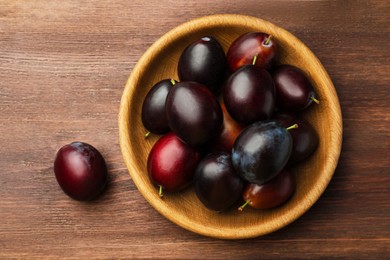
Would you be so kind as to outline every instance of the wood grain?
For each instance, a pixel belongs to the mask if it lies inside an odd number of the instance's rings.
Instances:
[[[385,1],[217,1],[211,2],[204,0],[173,1],[169,0],[135,1],[42,1],[0,1],[0,184],[0,258],[89,258],[196,258],[200,256],[208,259],[225,258],[306,259],[321,258],[382,259],[390,253],[390,207],[388,200],[390,193],[390,122],[389,91],[390,51],[389,4]],[[340,100],[344,125],[342,153],[336,172],[325,192],[309,211],[295,222],[280,230],[265,236],[243,241],[227,241],[208,238],[182,229],[157,213],[140,194],[129,175],[120,153],[117,121],[120,99],[128,76],[144,52],[161,36],[176,26],[191,19],[217,13],[236,13],[258,17],[272,22],[288,30],[304,42],[317,56],[331,77]],[[52,164],[55,152],[64,144],[76,140],[88,141],[99,149],[107,160],[111,179],[110,185],[101,198],[89,203],[78,203],[67,198],[59,188],[53,175]]]

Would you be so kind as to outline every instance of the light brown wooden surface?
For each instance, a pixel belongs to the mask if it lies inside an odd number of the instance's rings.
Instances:
[[[341,257],[355,259],[383,258],[390,253],[390,206],[388,202],[390,191],[390,130],[389,99],[390,65],[390,7],[386,1],[219,1],[106,1],[0,1],[0,145],[0,258],[199,258],[279,258],[284,259]],[[334,176],[325,192],[309,211],[292,224],[272,234],[248,240],[228,241],[207,238],[182,229],[164,218],[151,207],[136,188],[127,171],[120,152],[117,121],[120,99],[127,79],[138,60],[153,42],[174,27],[193,18],[218,13],[237,13],[262,18],[286,29],[303,41],[318,57],[331,77],[340,100],[344,125],[342,153]],[[55,153],[63,144],[76,140],[89,142],[101,151],[108,164],[111,183],[106,191],[98,200],[88,203],[72,201],[62,193],[54,178],[52,164]]]
[[[249,16],[224,14],[202,17],[185,23],[175,28],[156,41],[145,53],[134,68],[126,84],[120,106],[119,121],[120,143],[125,162],[132,178],[138,189],[152,206],[171,221],[183,227],[196,233],[215,238],[234,239],[252,238],[275,231],[297,219],[317,200],[327,186],[337,165],[341,148],[342,128],[340,105],[331,80],[323,67],[315,56],[301,41],[285,30],[264,20]],[[279,63],[284,64],[291,64],[303,69],[312,81],[320,100],[320,104],[312,107],[301,114],[314,126],[320,137],[320,145],[312,157],[304,163],[292,169],[298,187],[289,202],[280,207],[270,210],[261,211],[248,208],[242,213],[232,209],[223,213],[212,212],[202,205],[191,188],[177,194],[166,194],[165,199],[160,199],[156,188],[150,181],[146,172],[147,160],[151,147],[160,136],[155,136],[144,139],[145,129],[141,122],[141,109],[143,100],[151,87],[159,81],[169,78],[177,79],[177,66],[182,50],[192,42],[205,35],[211,35],[219,41],[226,52],[232,42],[243,33],[258,31],[272,35],[279,47]]]

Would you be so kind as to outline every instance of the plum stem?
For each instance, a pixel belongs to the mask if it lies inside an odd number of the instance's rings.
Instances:
[[[171,79],[170,81],[173,86],[176,84],[176,83],[174,79]]]
[[[314,97],[311,97],[312,100],[317,104],[321,103],[320,102],[319,100]]]
[[[269,44],[272,37],[272,35],[269,35],[265,42],[263,43],[266,45],[268,45]]]
[[[291,126],[285,129],[289,130],[294,129],[295,129],[299,127],[298,124],[295,124]]]
[[[163,189],[162,185],[159,185],[159,193],[158,194],[161,199],[163,196]]]
[[[147,137],[152,133],[149,131],[147,131],[144,136],[145,138],[149,138]]]
[[[242,212],[243,210],[250,202],[248,199],[245,203],[238,208],[238,211]]]
[[[258,55],[255,55],[253,58],[252,65],[255,65],[257,60]]]

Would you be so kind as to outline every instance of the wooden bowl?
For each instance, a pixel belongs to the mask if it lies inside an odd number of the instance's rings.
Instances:
[[[324,68],[314,54],[301,41],[285,30],[269,22],[257,18],[238,15],[214,15],[193,20],[180,25],[164,35],[153,44],[145,53],[134,68],[126,84],[120,104],[119,121],[120,146],[126,165],[133,180],[140,192],[153,207],[164,216],[181,227],[206,236],[227,239],[239,239],[255,237],[275,231],[287,225],[298,218],[312,206],[324,191],[330,181],[336,167],[341,149],[342,131],[342,122],[339,102],[332,82]],[[144,135],[146,131],[141,123],[141,109],[144,98],[151,87],[161,79],[170,78],[178,79],[177,72],[177,63],[180,55],[184,48],[193,41],[205,35],[211,35],[218,39],[226,51],[233,40],[241,34],[253,31],[258,31],[270,34],[276,39],[279,44],[281,52],[281,63],[288,63],[299,67],[306,73],[313,83],[321,103],[312,107],[303,115],[315,128],[319,132],[320,140],[319,147],[307,162],[293,169],[297,182],[296,192],[288,202],[277,208],[269,210],[256,210],[248,207],[241,213],[234,209],[224,213],[216,213],[205,208],[197,198],[192,187],[182,192],[171,194],[165,194],[163,199],[159,198],[157,188],[149,181],[146,168],[147,156],[154,143],[158,140],[159,136],[152,135],[145,139]]]

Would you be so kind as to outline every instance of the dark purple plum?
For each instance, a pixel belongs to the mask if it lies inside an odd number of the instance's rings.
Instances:
[[[223,48],[217,40],[209,36],[205,36],[200,39],[195,41],[185,48],[179,59],[178,66],[178,74],[181,81],[194,81],[203,84],[215,92],[224,81],[227,71],[227,66],[226,57]]]
[[[244,124],[249,124],[257,121],[269,119],[274,111],[275,106],[274,95],[274,86],[272,78],[266,70],[252,65],[248,65],[238,70],[230,76],[226,84],[223,89],[223,97],[225,105],[230,115],[238,122]]]
[[[223,153],[218,153],[210,154],[203,159],[197,166],[194,177],[194,185],[197,197],[207,208],[216,211],[224,211],[230,208],[234,203],[240,199],[244,185],[244,181],[238,176],[233,167],[230,154],[221,152]]]
[[[276,176],[269,181],[261,185],[250,183],[248,183],[244,190],[243,194],[243,198],[245,202],[239,209],[241,212],[247,204],[256,209],[268,209],[276,207],[281,205],[287,201],[295,191],[296,187],[295,183],[295,179],[293,175],[290,171],[285,169]]]
[[[223,120],[223,115],[220,105],[212,92],[204,85],[194,82],[178,82],[171,90],[167,98],[166,105],[166,112],[171,130],[176,133],[177,136],[186,143],[195,147],[201,147],[210,141],[220,133]]]
[[[233,165],[237,173],[244,179],[249,182],[261,185],[276,176],[285,166],[291,154],[292,146],[292,139],[288,130],[277,122],[275,121],[261,121],[252,124],[242,131],[235,141],[232,151],[232,159]]]
[[[293,142],[292,150],[290,158],[288,164],[293,165],[299,163],[303,161],[313,154],[317,148],[319,143],[319,137],[316,131],[309,122],[302,118],[289,114],[276,113],[273,119],[277,121],[284,127],[288,127],[294,124],[298,124],[299,127],[290,131]]]
[[[83,201],[91,200],[97,197],[105,188],[108,180],[107,168],[103,157],[99,151],[91,145],[83,142],[72,142],[72,143],[65,145],[58,150],[54,162],[54,172],[58,183],[63,191],[70,197],[76,200]]]
[[[292,65],[284,64],[276,67],[272,74],[273,79],[275,84],[275,92],[276,106],[279,110],[289,112],[294,112],[302,110],[310,106],[314,102],[318,103],[317,97],[313,87],[310,81],[302,70]]]
[[[159,194],[162,198],[163,191],[173,192],[177,192],[187,187],[192,181],[195,170],[197,165],[200,160],[200,154],[197,150],[182,142],[174,133],[170,132],[170,133],[163,135],[153,146],[148,156],[147,165],[148,176],[155,185],[159,187]]]
[[[157,134],[162,134],[166,133],[170,131],[169,125],[165,110],[165,105],[167,96],[169,92],[172,87],[176,82],[171,79],[165,79],[160,81],[153,86],[148,93],[145,98],[142,107],[142,122],[144,126],[149,132]]]
[[[261,68],[270,69],[273,67],[276,62],[277,54],[277,45],[271,36],[265,33],[255,32],[250,32],[242,35],[235,40],[231,45],[227,53],[227,60],[230,71],[233,72],[242,67],[246,65],[252,64],[254,57],[257,56],[256,60],[255,65]]]

